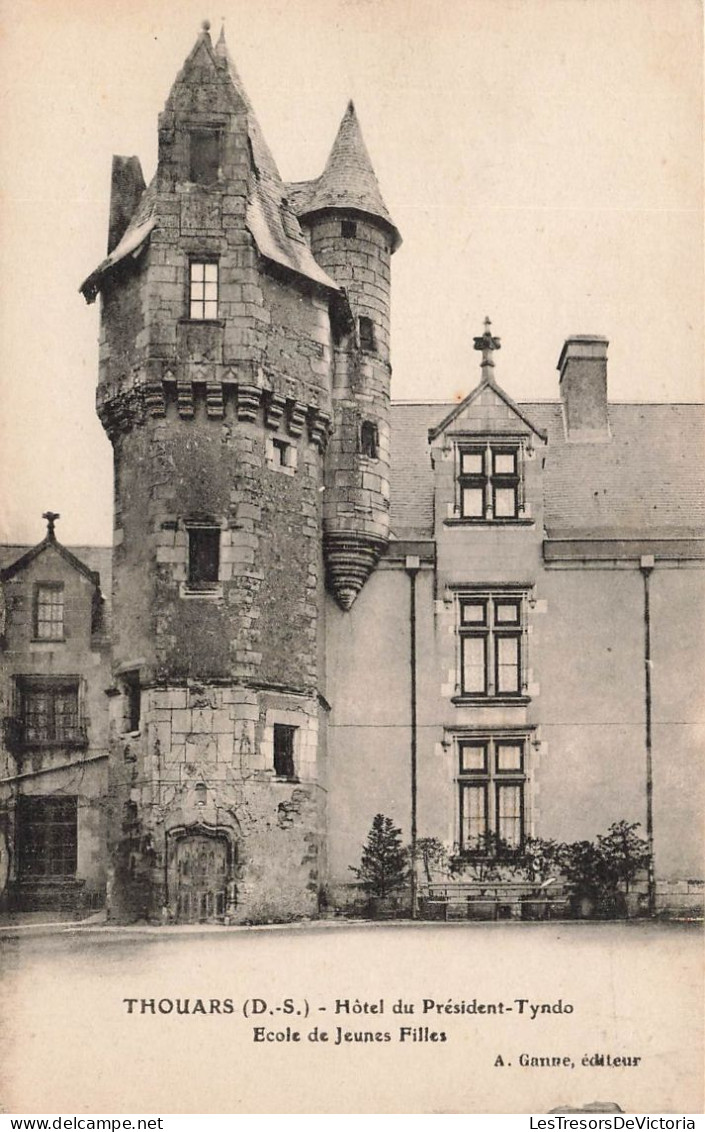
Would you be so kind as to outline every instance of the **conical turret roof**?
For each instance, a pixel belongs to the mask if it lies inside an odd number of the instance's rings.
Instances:
[[[300,190],[304,186],[296,186],[292,195],[299,216],[330,209],[351,209],[366,213],[385,223],[392,232],[394,250],[401,242],[401,237],[384,202],[368,151],[363,138],[352,99],[348,104],[323,173],[316,181],[311,183],[305,201]]]

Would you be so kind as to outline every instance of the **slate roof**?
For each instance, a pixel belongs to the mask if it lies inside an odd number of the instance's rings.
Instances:
[[[401,237],[384,202],[368,151],[364,141],[353,102],[349,101],[323,173],[315,181],[290,183],[286,187],[290,203],[299,216],[330,209],[350,209],[370,215],[384,222],[392,232],[393,251],[400,245]]]
[[[175,88],[198,51],[204,48],[221,76],[226,75],[246,109],[247,131],[255,168],[247,209],[246,222],[260,253],[264,258],[336,293],[340,293],[340,287],[316,262],[301,231],[296,213],[286,204],[287,192],[238,72],[230,55],[222,32],[214,49],[208,31],[203,30],[174,84]],[[105,277],[116,265],[130,255],[137,257],[147,242],[153,229],[159,225],[157,198],[158,171],[145,190],[124,234],[116,248],[95,268],[79,287],[87,302],[92,303],[100,290]]]
[[[702,538],[705,534],[705,436],[702,404],[611,404],[608,409],[611,441],[599,444],[569,442],[565,439],[561,402],[522,402],[519,407],[548,437],[544,475],[544,521],[548,538]],[[392,426],[391,525],[396,538],[431,538],[433,533],[433,479],[427,435],[452,410],[452,404],[392,403],[391,416]]]

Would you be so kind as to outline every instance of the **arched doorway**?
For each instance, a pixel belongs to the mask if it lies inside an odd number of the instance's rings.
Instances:
[[[181,923],[222,922],[234,907],[234,887],[233,880],[234,852],[229,838],[224,831],[201,825],[174,830],[168,836],[168,899],[171,918]]]

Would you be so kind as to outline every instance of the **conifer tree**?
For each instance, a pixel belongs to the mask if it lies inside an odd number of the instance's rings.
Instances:
[[[374,818],[363,849],[359,868],[351,866],[352,870],[361,882],[363,888],[369,896],[382,897],[390,895],[404,886],[408,877],[408,854],[401,841],[401,830],[395,826],[390,818],[378,813]]]

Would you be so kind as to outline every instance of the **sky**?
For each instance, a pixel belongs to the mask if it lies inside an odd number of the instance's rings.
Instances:
[[[86,307],[77,287],[105,255],[111,154],[139,155],[148,182],[155,169],[157,114],[206,17],[216,37],[224,18],[227,41],[284,180],[302,180],[320,174],[348,99],[352,96],[387,205],[405,241],[392,260],[392,396],[397,399],[450,400],[464,396],[479,380],[479,357],[471,348],[487,314],[502,343],[494,376],[517,401],[557,397],[556,363],[565,337],[584,332],[609,338],[608,384],[611,400],[691,401],[703,399],[702,10],[700,0],[258,0],[196,0],[0,0],[0,509],[0,541],[35,543],[44,535],[41,513],[49,508],[62,513],[56,532],[66,544],[110,544],[112,527],[111,451],[94,412],[100,304]]]

